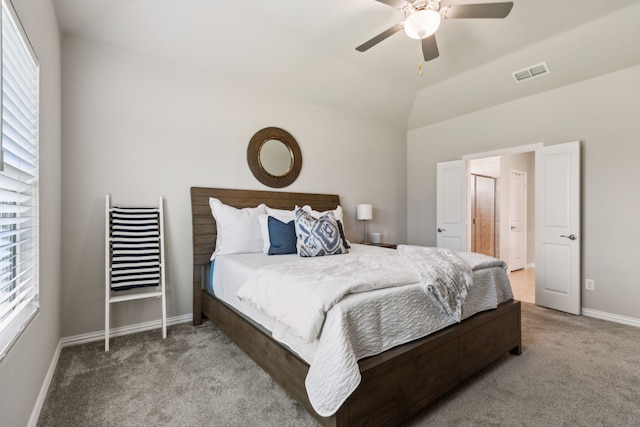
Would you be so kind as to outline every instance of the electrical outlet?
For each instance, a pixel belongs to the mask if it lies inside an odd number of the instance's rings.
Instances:
[[[588,290],[594,290],[594,280],[592,279],[585,279],[585,289]]]

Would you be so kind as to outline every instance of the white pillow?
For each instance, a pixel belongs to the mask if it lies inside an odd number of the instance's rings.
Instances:
[[[262,252],[266,254],[269,250],[270,246],[270,240],[268,228],[268,218],[269,216],[273,217],[286,224],[291,221],[295,220],[295,210],[288,210],[274,209],[267,206],[266,208],[267,214],[262,214],[258,216],[263,241],[263,245]]]
[[[340,221],[344,226],[343,214],[343,210],[340,204],[333,210],[321,212],[312,209],[309,205],[304,205],[302,209],[313,216],[316,219],[320,218],[320,217],[329,212],[332,212],[336,221]]]
[[[266,205],[262,204],[254,208],[246,208],[240,209],[224,204],[219,200],[214,198],[210,198],[209,202],[212,214],[216,221],[217,232],[216,247],[211,257],[211,261],[218,255],[227,254],[261,252],[263,245],[263,241],[258,216],[266,213]]]
[[[293,220],[295,220],[296,216],[295,209],[289,210],[277,209],[271,208],[267,206],[267,214],[283,222],[287,223]]]

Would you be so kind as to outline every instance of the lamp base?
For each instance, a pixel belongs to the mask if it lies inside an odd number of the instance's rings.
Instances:
[[[366,225],[367,221],[365,220],[363,220],[364,233],[363,234],[363,240],[359,243],[363,244],[367,244],[367,236]]]

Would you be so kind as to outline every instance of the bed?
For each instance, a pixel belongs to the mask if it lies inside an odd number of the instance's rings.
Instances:
[[[228,205],[240,208],[257,206],[260,202],[277,209],[291,209],[296,205],[308,204],[317,210],[331,210],[340,204],[339,196],[335,195],[191,187],[194,268],[193,281],[193,324],[198,325],[205,316],[224,332],[310,413],[324,426],[388,425],[397,424],[415,414],[472,375],[507,353],[521,354],[520,302],[512,300],[501,303],[496,309],[482,312],[427,336],[395,347],[376,355],[359,360],[360,384],[333,415],[324,418],[316,412],[310,403],[305,384],[310,365],[287,346],[274,339],[264,327],[206,291],[211,252],[215,249],[216,228],[209,204],[209,198],[213,197]]]

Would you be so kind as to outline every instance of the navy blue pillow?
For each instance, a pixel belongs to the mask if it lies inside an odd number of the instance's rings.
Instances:
[[[284,223],[273,217],[269,216],[268,219],[268,228],[270,244],[268,255],[291,254],[296,254],[297,252],[296,246],[297,240],[295,228],[295,221],[291,221],[287,223]]]

